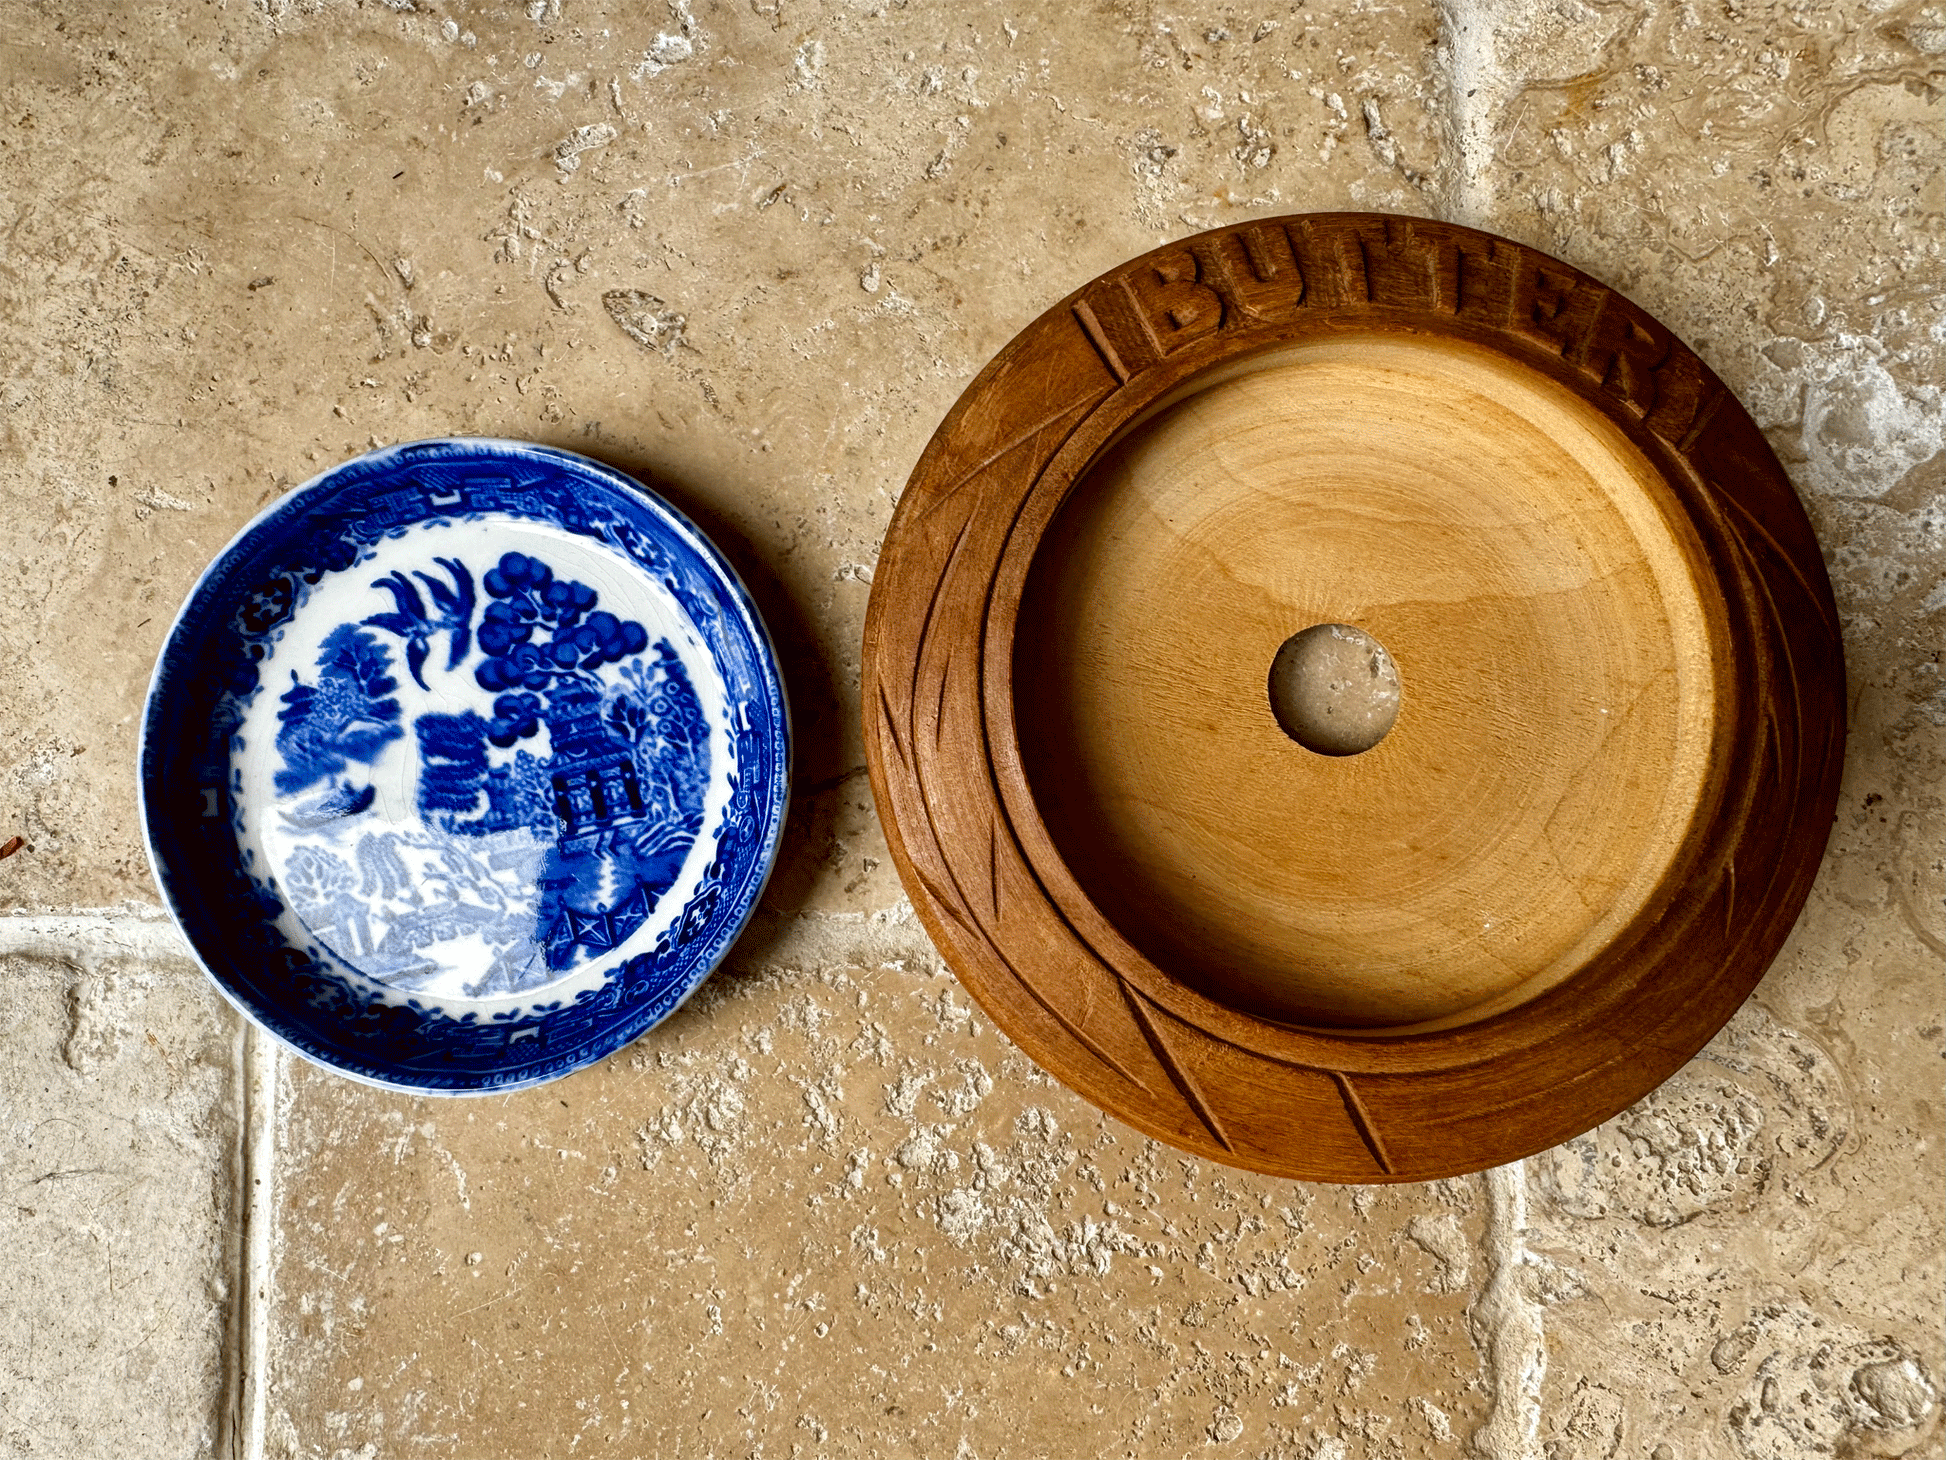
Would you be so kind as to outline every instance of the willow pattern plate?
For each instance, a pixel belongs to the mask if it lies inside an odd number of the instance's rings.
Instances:
[[[434,1094],[507,1090],[560,1076],[611,1053],[666,1017],[709,975],[749,919],[774,859],[790,795],[787,707],[775,655],[756,610],[728,563],[684,516],[620,472],[567,452],[512,442],[453,439],[386,448],[337,466],[266,509],[206,569],[176,621],[157,665],[144,717],[140,775],[145,838],[164,900],[217,986],[250,1017],[297,1052],[357,1079]]]

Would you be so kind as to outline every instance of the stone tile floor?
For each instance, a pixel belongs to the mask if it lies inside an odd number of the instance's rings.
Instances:
[[[400,1456],[1444,1456],[1759,1460],[1941,1453],[1943,761],[1942,123],[1946,14],[1937,4],[1480,0],[1036,7],[735,0],[608,8],[589,0],[212,3],[178,10],[7,0],[0,8],[0,490],[0,833],[28,843],[0,866],[0,1161],[0,1454],[370,1460]],[[1450,217],[1548,248],[1622,288],[1686,335],[1750,406],[1795,478],[1825,544],[1848,636],[1854,736],[1831,854],[1793,940],[1742,1016],[1678,1078],[1596,1133],[1516,1167],[1427,1188],[1315,1189],[1235,1174],[1158,1148],[1047,1082],[968,1006],[902,903],[859,768],[856,647],[877,544],[911,461],[964,382],[1024,321],[1079,282],[1158,241],[1247,215],[1340,206]],[[758,922],[706,994],[632,1049],[560,1085],[488,1102],[414,1102],[294,1066],[235,1023],[156,911],[133,807],[134,722],[161,634],[198,569],[264,501],[371,443],[459,432],[549,440],[644,474],[705,523],[751,581],[787,655],[802,743],[790,841]]]

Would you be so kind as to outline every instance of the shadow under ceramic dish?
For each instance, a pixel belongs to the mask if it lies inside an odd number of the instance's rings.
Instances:
[[[818,641],[811,609],[801,603],[764,555],[726,515],[712,507],[707,489],[642,453],[629,451],[608,440],[593,442],[577,437],[558,443],[603,462],[647,484],[695,522],[739,575],[767,628],[776,651],[790,713],[793,759],[791,808],[772,873],[752,923],[715,977],[731,976],[760,951],[775,926],[788,924],[811,898],[824,850],[832,841],[840,794],[857,791],[864,774],[853,723],[856,719],[838,669]]]

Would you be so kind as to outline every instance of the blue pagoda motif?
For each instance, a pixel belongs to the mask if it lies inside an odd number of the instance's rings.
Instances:
[[[603,699],[596,689],[584,683],[570,683],[554,691],[547,716],[554,754],[547,764],[554,812],[563,844],[569,846],[644,819],[648,814],[633,747],[614,738],[602,720]]]

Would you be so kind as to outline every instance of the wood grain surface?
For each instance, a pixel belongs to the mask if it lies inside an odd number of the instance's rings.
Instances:
[[[882,551],[865,634],[866,745],[877,803],[912,901],[971,994],[1035,1060],[1105,1109],[1179,1147],[1272,1174],[1339,1181],[1420,1180],[1498,1164],[1569,1138],[1639,1098],[1706,1042],[1760,978],[1809,890],[1829,828],[1843,746],[1843,666],[1828,582],[1803,510],[1751,419],[1694,354],[1621,296],[1534,250],[1451,225],[1371,215],[1316,215],[1245,223],[1160,249],[1093,282],[1026,328],[965,392],[920,460]],[[1269,667],[1288,636],[1319,622],[1355,625],[1385,645],[1402,683],[1397,724],[1362,755],[1318,755],[1284,733],[1268,700]]]

